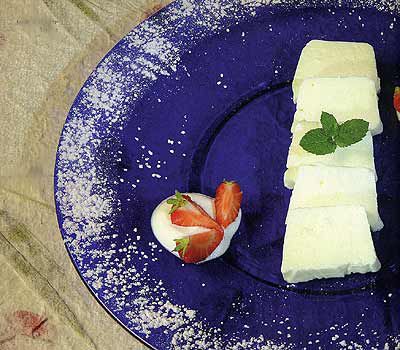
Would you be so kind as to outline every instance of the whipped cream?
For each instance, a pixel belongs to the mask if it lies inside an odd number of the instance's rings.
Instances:
[[[185,227],[172,224],[169,212],[172,206],[166,202],[168,199],[174,197],[172,196],[162,201],[154,210],[151,219],[151,225],[154,235],[162,246],[173,254],[179,257],[178,252],[172,251],[175,249],[176,245],[174,240],[209,230],[203,227]],[[233,236],[237,231],[239,227],[241,219],[241,210],[239,210],[238,216],[224,231],[224,238],[214,251],[204,260],[202,262],[208,261],[219,257],[226,252]],[[214,198],[198,193],[183,193],[188,195],[208,213],[214,220],[216,216],[215,212]]]

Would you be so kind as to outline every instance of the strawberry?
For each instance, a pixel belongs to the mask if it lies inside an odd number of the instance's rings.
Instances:
[[[394,107],[399,117],[400,120],[400,114],[399,116],[400,110],[400,87],[396,87],[394,92],[393,101]]]
[[[170,212],[171,218],[171,222],[176,225],[183,226],[199,226],[219,230],[221,229],[220,225],[199,205],[191,199],[190,195],[183,195],[176,190],[175,198],[171,198],[167,200],[167,203],[172,205]]]
[[[224,235],[224,231],[220,228],[218,229],[214,229],[175,240],[176,244],[176,248],[173,250],[178,252],[182,260],[186,263],[197,263],[205,259],[215,250],[222,240]]]
[[[216,220],[224,229],[235,220],[238,215],[241,203],[242,197],[242,193],[239,184],[234,181],[223,181],[218,187],[216,191],[215,201],[216,215]]]

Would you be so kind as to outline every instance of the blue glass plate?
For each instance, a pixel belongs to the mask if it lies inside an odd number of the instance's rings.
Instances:
[[[393,348],[400,343],[400,217],[399,213],[400,189],[399,124],[392,106],[393,86],[400,81],[400,18],[394,13],[395,1],[362,7],[359,2],[327,3],[316,7],[314,3],[266,5],[262,2],[202,1],[176,1],[134,29],[111,50],[85,83],[71,108],[59,144],[55,173],[55,194],[59,224],[68,251],[83,280],[101,304],[131,333],[156,349],[372,349]],[[290,138],[290,127],[294,110],[290,85],[301,50],[308,41],[316,38],[329,40],[364,41],[374,45],[382,87],[379,105],[385,131],[374,139],[379,209],[386,228],[372,236],[383,268],[379,273],[287,285],[280,274],[284,224],[290,193],[282,184]],[[238,180],[244,192],[242,222],[229,250],[222,258],[200,265],[185,265],[156,242],[150,227],[150,216],[155,206],[176,189],[214,195],[215,188],[223,178]]]

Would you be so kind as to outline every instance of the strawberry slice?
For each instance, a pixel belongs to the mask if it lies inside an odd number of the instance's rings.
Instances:
[[[223,181],[218,187],[216,191],[215,201],[216,215],[216,220],[224,229],[235,220],[238,215],[241,203],[242,197],[242,193],[240,187],[238,183],[234,181]]]
[[[174,251],[177,251],[182,260],[186,263],[197,263],[205,259],[215,250],[222,240],[224,235],[223,231],[220,227],[219,229],[214,229],[175,240],[176,244]]]
[[[393,104],[396,111],[398,114],[400,111],[400,87],[395,87],[395,89],[393,99]]]
[[[183,226],[199,226],[212,229],[220,230],[221,228],[219,224],[199,205],[191,199],[190,195],[183,195],[176,190],[175,197],[167,200],[167,203],[172,205],[170,212],[171,218],[171,222],[176,225]]]

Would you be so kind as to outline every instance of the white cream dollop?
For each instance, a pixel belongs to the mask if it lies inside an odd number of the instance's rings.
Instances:
[[[154,235],[161,245],[173,254],[179,257],[178,253],[173,251],[176,245],[174,240],[206,231],[208,228],[200,227],[185,227],[172,224],[169,212],[171,207],[172,206],[166,202],[170,197],[161,202],[153,211],[151,219],[151,225]],[[217,258],[226,252],[230,244],[232,238],[238,229],[241,221],[241,210],[239,210],[238,216],[224,231],[224,238],[214,251],[203,262]],[[184,193],[191,197],[193,201],[199,204],[212,218],[216,217],[215,213],[214,198],[198,193]]]

